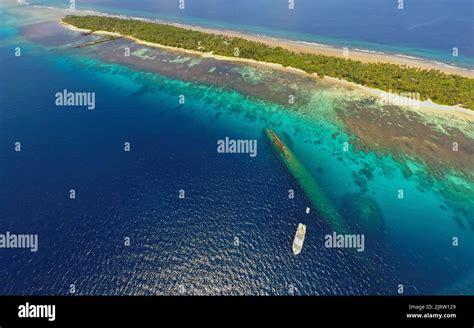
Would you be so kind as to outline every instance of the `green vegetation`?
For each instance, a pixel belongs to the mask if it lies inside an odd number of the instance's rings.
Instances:
[[[399,93],[406,92],[418,92],[422,100],[429,99],[441,104],[455,105],[460,104],[474,111],[474,79],[455,75],[449,75],[436,70],[430,70],[385,63],[363,63],[358,61],[329,56],[293,52],[279,47],[274,47],[261,43],[247,40],[242,38],[211,34],[168,25],[141,21],[101,16],[69,16],[64,18],[64,22],[80,28],[96,31],[100,30],[113,32],[162,45],[203,52],[211,52],[218,55],[234,57],[235,48],[239,48],[239,57],[274,63],[301,69],[309,73],[315,73],[320,77],[326,76],[338,78],[375,88]]]

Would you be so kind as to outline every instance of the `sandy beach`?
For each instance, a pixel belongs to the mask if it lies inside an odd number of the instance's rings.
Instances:
[[[435,69],[448,74],[455,74],[467,77],[474,78],[474,72],[466,69],[458,68],[419,59],[379,53],[362,51],[349,48],[347,56],[344,56],[344,48],[338,48],[330,46],[308,43],[264,36],[260,36],[238,32],[223,30],[225,31],[200,27],[177,24],[170,24],[181,27],[203,32],[243,38],[249,40],[259,42],[276,47],[280,47],[295,52],[339,57],[369,63],[390,63],[400,65],[406,65],[412,67],[416,67],[424,69]]]
[[[142,21],[152,22],[164,24],[201,32],[232,37],[238,37],[249,40],[266,44],[275,47],[281,47],[290,51],[296,52],[339,57],[369,63],[390,63],[398,65],[403,65],[425,69],[433,69],[438,70],[447,74],[455,74],[466,77],[474,78],[474,70],[465,69],[463,68],[450,66],[442,63],[406,56],[365,51],[349,48],[347,57],[344,53],[344,48],[340,48],[331,46],[272,37],[261,35],[257,35],[229,30],[220,30],[198,26],[175,23],[171,23],[158,20],[150,20],[146,19],[106,14],[87,10],[77,11],[68,11],[68,14],[81,15],[99,15],[111,17],[134,19]]]
[[[168,46],[145,41],[130,36],[126,36],[106,31],[93,31],[94,34],[119,37],[120,36],[146,46],[158,48],[185,53],[187,54],[200,56],[204,58],[212,58],[217,60],[230,61],[264,66],[288,71],[305,76],[313,76],[319,79],[316,74],[310,74],[300,69],[292,67],[285,67],[279,64],[259,61],[243,58],[222,56],[210,53],[191,50]],[[417,109],[421,109],[425,111],[431,111],[439,114],[441,110],[443,113],[455,112],[457,115],[461,115],[467,119],[474,119],[474,111],[459,106],[455,106],[436,104],[430,100],[420,101]],[[373,97],[382,99],[386,98],[389,93],[381,90],[364,86],[351,82],[326,76],[323,80],[329,83],[358,90]],[[61,21],[62,26],[74,31],[84,33],[90,33],[90,30],[78,28],[74,26]],[[400,104],[410,100],[403,97],[391,95],[399,99]],[[375,54],[367,54],[369,57]],[[211,29],[207,32],[210,33]]]

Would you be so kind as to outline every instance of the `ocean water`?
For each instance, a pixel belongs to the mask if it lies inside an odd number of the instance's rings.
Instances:
[[[342,144],[350,139],[339,122],[333,118],[335,108],[351,97],[347,91],[317,90],[307,108],[291,111],[277,104],[211,85],[188,82],[128,67],[120,63],[99,59],[90,54],[28,41],[20,33],[31,17],[17,16],[14,11],[0,7],[0,105],[0,232],[35,233],[39,234],[39,251],[0,250],[0,294],[68,294],[71,283],[81,295],[231,294],[270,295],[293,294],[312,295],[397,294],[398,285],[403,283],[406,294],[434,294],[470,276],[473,270],[474,232],[468,225],[473,213],[465,213],[465,228],[452,219],[461,210],[470,208],[469,201],[448,202],[456,193],[446,180],[431,178],[424,165],[412,159],[408,164],[418,178],[408,178],[403,173],[404,164],[389,155],[355,151],[343,152]],[[311,206],[262,133],[269,126],[284,139],[326,192],[344,217],[355,222],[353,229],[367,233],[367,243],[363,258],[354,252],[324,248],[324,235],[332,232],[327,223],[313,211],[306,215],[305,208]],[[96,110],[54,107],[54,94],[62,89],[96,91]],[[227,136],[240,139],[249,138],[258,140],[258,156],[224,155],[216,153],[216,141]],[[299,222],[306,223],[308,230],[303,251],[297,258],[291,252],[292,238]],[[464,185],[472,189],[473,181],[454,177],[456,189]],[[358,220],[367,208],[372,210],[368,225]],[[179,106],[178,97],[185,91],[187,104]],[[450,246],[454,235],[462,241],[458,247]],[[13,152],[16,141],[22,142],[22,152]],[[131,142],[132,152],[123,152],[125,141]],[[12,55],[18,45],[24,54],[19,58]],[[401,201],[396,196],[401,187],[407,196]],[[296,199],[288,199],[288,189],[295,189]],[[76,200],[68,199],[70,189],[76,189]],[[179,189],[185,190],[186,199],[178,199]],[[123,244],[127,236],[131,241],[129,248]],[[370,230],[381,225],[383,232]],[[473,292],[462,288],[460,294]]]
[[[257,1],[247,0],[239,1],[225,0],[217,2],[209,0],[185,1],[185,10],[179,9],[177,0],[140,0],[136,1],[118,0],[90,0],[77,2],[76,9],[90,9],[104,12],[171,21],[210,27],[228,29],[323,44],[418,57],[470,69],[474,69],[474,3],[469,0],[430,0],[404,1],[402,9],[398,9],[398,2],[391,0],[363,0],[359,1],[345,0],[324,0],[320,1],[306,0],[297,0],[293,11],[288,10],[288,1],[261,0]],[[61,0],[32,0],[31,4],[39,4],[66,8],[70,2]],[[459,49],[459,54],[456,58],[452,56],[454,46]]]

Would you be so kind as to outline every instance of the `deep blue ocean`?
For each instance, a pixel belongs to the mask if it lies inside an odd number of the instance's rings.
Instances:
[[[443,205],[446,200],[431,187],[420,189],[417,180],[404,178],[399,163],[389,156],[380,158],[373,154],[351,154],[342,162],[340,145],[346,136],[328,121],[282,110],[278,105],[256,100],[229,90],[171,79],[160,75],[134,70],[119,63],[108,63],[70,50],[56,49],[25,40],[21,35],[21,20],[0,7],[0,232],[35,233],[39,235],[39,251],[0,250],[0,294],[68,294],[73,283],[77,294],[123,295],[127,294],[310,294],[314,295],[397,294],[398,285],[403,283],[406,294],[432,294],[472,274],[473,231],[459,228],[452,219],[453,209]],[[368,166],[373,174],[366,186],[383,213],[386,235],[383,240],[369,241],[363,257],[341,250],[329,250],[323,247],[323,235],[332,231],[314,212],[306,214],[305,209],[309,204],[302,191],[275,154],[261,129],[271,126],[277,133],[292,132],[292,148],[343,213],[341,202],[345,194],[359,191],[353,175]],[[226,10],[197,5],[189,1],[190,14],[179,19],[227,22],[233,26],[250,25],[272,30],[277,19],[282,24],[277,28],[285,33],[319,33],[329,38],[353,38],[359,41],[384,42],[380,29],[359,40],[346,29],[325,33],[321,26],[345,21],[340,17],[320,14],[325,23],[311,25],[306,14],[292,24],[281,16],[275,8],[267,16],[257,15],[250,1],[238,4],[241,15],[236,15],[230,0]],[[63,89],[93,91],[97,94],[95,111],[55,107],[53,94]],[[252,158],[245,154],[224,155],[216,153],[216,140],[226,137],[258,139],[258,157]],[[177,15],[173,1],[158,5],[147,2],[100,2],[105,6],[135,15],[157,7],[162,14]],[[308,230],[303,251],[297,258],[291,253],[291,245],[298,222],[306,223]],[[434,53],[450,45],[430,41],[430,28],[422,29],[425,33],[420,47]],[[402,207],[394,195],[401,186],[408,195]],[[457,249],[449,246],[453,234],[464,240]],[[403,46],[413,46],[414,39],[401,39],[389,34]],[[331,111],[331,96],[322,94],[318,104],[328,103]],[[178,96],[185,89],[187,105],[178,104]],[[465,9],[456,21],[466,28]],[[123,152],[123,142],[131,142],[131,152]],[[19,58],[12,55],[18,45],[24,54]],[[469,41],[458,35],[456,40],[468,47]],[[296,191],[295,199],[288,199],[288,188]],[[13,151],[17,140],[22,144],[22,152]],[[69,189],[76,190],[76,200],[69,199]],[[177,198],[180,189],[185,190],[185,199]],[[301,1],[300,6],[312,6],[309,1]],[[439,8],[442,15],[456,15]],[[306,142],[310,138],[317,138],[320,143]],[[357,24],[355,17],[344,24]],[[456,34],[446,31],[447,39]],[[128,236],[131,246],[123,245]],[[373,11],[381,10],[374,2]],[[378,24],[364,19],[364,24]],[[415,18],[411,16],[404,19],[414,22]],[[470,7],[465,0],[459,5]]]
[[[474,2],[470,0],[431,0],[403,1],[403,9],[398,9],[398,0],[319,0],[296,0],[294,10],[288,10],[288,0],[244,0],[240,1],[228,0],[215,1],[211,0],[186,0],[184,10],[179,9],[177,0],[87,0],[76,2],[76,9],[91,9],[105,12],[194,24],[202,26],[236,30],[302,41],[419,57],[457,66],[474,69]],[[32,0],[31,3],[67,7],[70,2],[61,0]],[[454,47],[459,48],[459,56],[453,58],[452,53]]]

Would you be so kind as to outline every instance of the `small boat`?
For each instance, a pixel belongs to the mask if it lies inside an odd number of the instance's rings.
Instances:
[[[299,223],[295,236],[292,248],[293,248],[293,252],[296,256],[297,255],[301,252],[303,245],[304,240],[306,232],[306,227],[304,224],[300,223]]]

